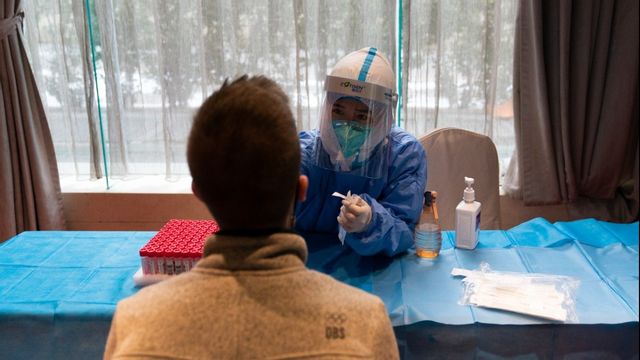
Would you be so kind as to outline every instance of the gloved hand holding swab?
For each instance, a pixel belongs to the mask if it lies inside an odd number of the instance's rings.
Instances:
[[[332,196],[338,197],[343,199],[339,215],[337,218],[339,224],[343,227],[346,232],[360,232],[365,230],[368,226],[371,220],[372,214],[372,210],[369,204],[359,196],[354,194],[349,190],[346,196],[338,192],[334,192]]]

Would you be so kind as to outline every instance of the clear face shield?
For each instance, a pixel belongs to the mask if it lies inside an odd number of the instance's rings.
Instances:
[[[320,136],[321,140],[315,150],[316,164],[321,167],[332,170],[370,178],[382,178],[388,170],[388,142],[387,137],[394,121],[393,116],[396,96],[390,89],[374,84],[332,76],[327,76],[325,84],[325,97],[320,116]]]

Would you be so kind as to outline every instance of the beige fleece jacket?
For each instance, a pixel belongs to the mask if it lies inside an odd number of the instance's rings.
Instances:
[[[143,289],[136,294],[119,302],[112,323],[104,355],[105,359],[159,358],[186,359],[343,359],[348,358],[395,359],[399,357],[393,330],[384,305],[380,299],[368,293],[340,282],[326,275],[306,268],[307,249],[303,238],[296,234],[283,232],[260,237],[212,236],[206,241],[203,259],[190,271]]]

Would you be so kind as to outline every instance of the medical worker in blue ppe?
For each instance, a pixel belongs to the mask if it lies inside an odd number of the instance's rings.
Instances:
[[[385,254],[391,256],[406,250],[413,245],[413,231],[422,209],[422,205],[427,176],[426,152],[416,138],[396,126],[394,118],[397,97],[394,72],[388,60],[376,48],[368,47],[348,54],[337,63],[325,81],[325,96],[321,108],[319,129],[300,133],[302,156],[301,173],[310,179],[307,200],[296,207],[296,229],[304,235],[322,235],[329,241],[340,241],[361,255]],[[344,199],[334,196],[334,192],[347,195]]]

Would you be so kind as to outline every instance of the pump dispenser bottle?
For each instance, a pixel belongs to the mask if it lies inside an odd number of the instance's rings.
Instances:
[[[478,241],[481,212],[481,203],[475,200],[475,192],[472,186],[474,182],[474,178],[465,177],[465,182],[467,186],[464,191],[463,196],[463,200],[456,207],[456,214],[455,241],[456,247],[464,249],[474,249],[476,246]]]

